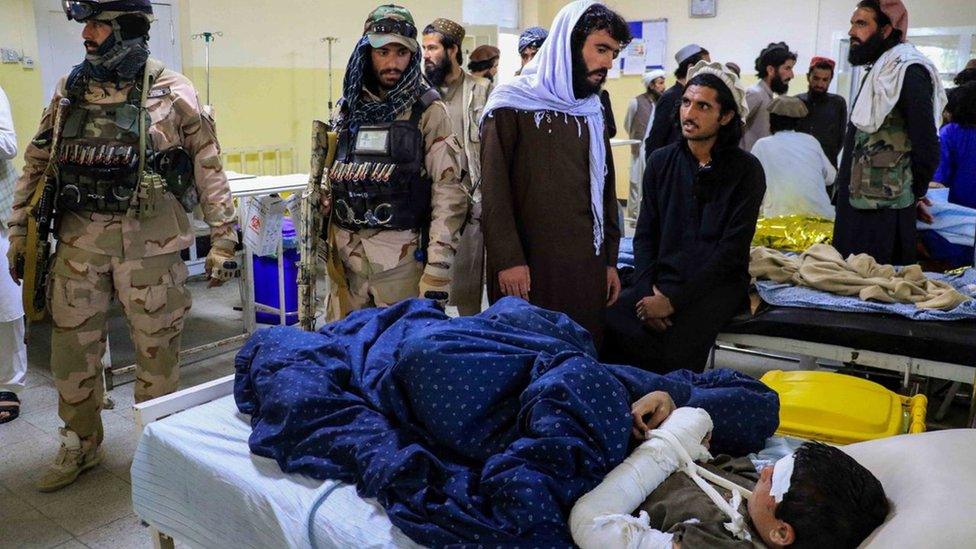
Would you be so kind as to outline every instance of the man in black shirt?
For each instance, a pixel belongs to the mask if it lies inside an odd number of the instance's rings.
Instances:
[[[916,262],[916,219],[928,216],[925,196],[941,157],[935,119],[941,118],[945,95],[936,66],[910,43],[905,42],[908,25],[907,10],[900,0],[861,0],[851,19],[849,61],[856,66],[869,66],[853,105],[840,166],[835,184],[837,213],[833,236],[834,247],[843,255],[866,253],[882,264],[908,265]]]
[[[680,103],[681,140],[652,153],[644,175],[642,204],[634,239],[635,271],[632,284],[608,314],[608,331],[603,358],[605,362],[624,363],[662,372],[683,368],[702,371],[718,331],[747,303],[749,251],[765,189],[765,175],[757,158],[739,148],[745,104],[745,90],[734,73],[721,64],[701,61],[690,71],[688,84]]]
[[[844,98],[827,91],[834,77],[835,61],[825,57],[813,57],[807,75],[809,91],[798,96],[807,106],[809,112],[808,116],[800,120],[796,130],[811,135],[817,139],[830,162],[836,169],[840,151],[842,147],[848,119],[846,102]]]
[[[678,124],[677,112],[682,100],[688,70],[702,60],[710,61],[710,55],[708,51],[696,44],[690,44],[679,50],[675,55],[678,66],[674,73],[677,79],[676,84],[664,92],[657,102],[652,126],[646,141],[645,158],[649,158],[654,151],[665,146],[679,141],[681,137],[681,130]]]

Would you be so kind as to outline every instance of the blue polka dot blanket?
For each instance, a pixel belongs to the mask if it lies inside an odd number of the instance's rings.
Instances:
[[[235,398],[241,412],[251,416],[250,451],[277,461],[283,471],[355,484],[361,497],[377,499],[394,524],[416,542],[433,548],[450,545],[571,546],[567,515],[577,499],[596,486],[609,471],[625,459],[632,447],[630,404],[651,391],[666,390],[678,406],[704,407],[714,419],[712,452],[742,455],[759,450],[778,425],[778,396],[760,382],[732,371],[720,370],[697,374],[682,370],[663,376],[628,367],[600,364],[589,334],[563,314],[543,310],[517,298],[505,298],[478,316],[450,319],[431,300],[409,300],[386,309],[363,310],[311,334],[294,328],[272,328],[254,334],[236,358]]]

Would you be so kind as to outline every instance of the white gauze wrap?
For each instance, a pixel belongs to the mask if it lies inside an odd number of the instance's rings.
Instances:
[[[673,535],[661,532],[650,527],[647,513],[642,511],[638,518],[630,514],[669,476],[684,466],[685,459],[710,459],[710,454],[700,443],[713,426],[707,411],[695,408],[679,408],[642,444],[623,462],[612,470],[596,488],[579,499],[573,508],[570,517],[570,527],[574,542],[584,549],[626,548],[631,549],[671,549]]]
[[[776,503],[781,503],[791,487],[791,478],[793,473],[795,462],[795,454],[791,454],[782,458],[775,463],[771,482],[770,495],[774,498]]]

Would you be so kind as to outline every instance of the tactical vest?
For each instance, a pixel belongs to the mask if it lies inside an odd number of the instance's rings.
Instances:
[[[329,172],[334,208],[333,222],[345,229],[355,231],[362,229],[419,230],[429,225],[431,210],[431,193],[432,179],[425,169],[425,141],[419,125],[424,110],[440,96],[436,90],[430,90],[412,105],[410,120],[401,120],[388,123],[361,126],[355,132],[347,129],[340,132],[335,162]]]
[[[71,103],[66,114],[59,147],[55,154],[59,181],[58,208],[64,210],[104,213],[126,213],[142,177],[140,148],[139,117],[145,115],[147,132],[150,124],[149,115],[144,109],[144,78],[138,78],[131,88],[124,102],[113,104],[94,104],[86,102],[84,98],[88,85],[87,79],[81,79],[66,92]],[[149,61],[145,70],[150,71],[148,82],[149,89],[164,68],[160,63]],[[148,134],[145,141],[147,147],[151,146]],[[146,159],[151,154],[145,151]]]
[[[915,200],[913,189],[913,175],[911,163],[912,145],[907,133],[905,119],[898,110],[894,108],[877,131],[869,134],[860,130],[856,130],[852,155],[852,170],[850,184],[850,203],[853,208],[866,210],[903,209],[913,205]]]

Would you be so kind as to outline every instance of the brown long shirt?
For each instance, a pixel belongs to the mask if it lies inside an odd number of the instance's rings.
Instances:
[[[606,303],[606,269],[616,265],[620,235],[612,158],[608,138],[604,136],[607,153],[607,173],[604,191],[604,243],[598,255],[593,247],[593,218],[591,210],[589,164],[589,130],[584,118],[552,112],[545,113],[537,127],[534,112],[497,109],[484,123],[482,130],[482,158],[483,224],[487,254],[487,273],[490,301],[495,302],[503,296],[498,283],[498,273],[513,266],[528,265],[531,278],[530,302],[541,307],[565,313],[593,334],[598,347],[601,341]]]

